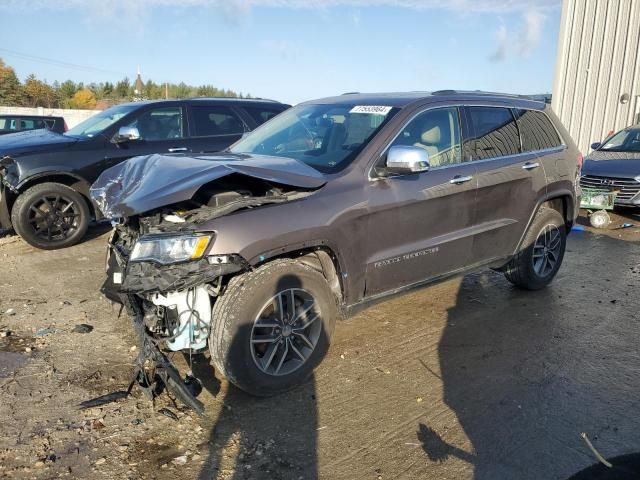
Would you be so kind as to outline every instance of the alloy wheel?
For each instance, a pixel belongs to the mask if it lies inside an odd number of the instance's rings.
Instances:
[[[251,350],[253,361],[262,372],[274,376],[280,376],[292,373],[305,364],[316,348],[322,329],[321,313],[318,304],[310,292],[299,288],[294,288],[281,291],[271,298],[264,306],[256,317],[251,334]]]
[[[556,225],[549,224],[545,226],[534,243],[532,260],[535,273],[540,277],[545,277],[553,271],[559,261],[562,241],[560,230]]]
[[[75,233],[78,227],[78,219],[81,215],[81,211],[78,205],[72,199],[60,194],[53,194],[49,195],[44,195],[36,199],[29,207],[27,220],[29,224],[38,238],[48,241],[56,241],[65,240]]]

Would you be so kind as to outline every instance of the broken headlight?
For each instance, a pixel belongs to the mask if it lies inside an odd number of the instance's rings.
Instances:
[[[162,264],[168,264],[192,260],[196,260],[201,258],[213,240],[213,234],[193,234],[189,235],[151,235],[140,238],[135,244],[130,256],[129,261],[153,261]]]

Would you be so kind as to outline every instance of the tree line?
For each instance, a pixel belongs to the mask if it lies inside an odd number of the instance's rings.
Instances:
[[[62,82],[55,81],[50,84],[45,80],[38,79],[35,75],[31,74],[22,83],[17,76],[14,69],[8,65],[0,57],[0,106],[11,106],[86,109],[105,108],[115,104],[142,99],[163,99],[165,95],[169,98],[212,97],[230,97],[251,98],[251,96],[225,89],[220,89],[212,85],[191,86],[183,82],[177,83],[158,84],[151,80],[144,83],[141,92],[135,92],[135,84],[126,77],[116,83],[108,82],[91,83],[75,82],[69,79]]]

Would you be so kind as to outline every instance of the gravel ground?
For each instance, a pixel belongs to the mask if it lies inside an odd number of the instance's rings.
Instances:
[[[331,351],[310,382],[290,393],[266,400],[249,397],[216,376],[205,355],[195,357],[194,370],[207,380],[201,397],[207,410],[201,419],[163,395],[153,404],[137,389],[131,398],[97,408],[78,410],[78,402],[126,388],[132,372],[136,341],[128,318],[100,296],[107,232],[93,228],[89,241],[62,251],[36,251],[14,236],[0,237],[0,477],[14,478],[391,479],[435,478],[444,479],[564,479],[596,462],[579,435],[584,431],[606,458],[640,451],[639,392],[638,320],[640,275],[640,228],[593,232],[588,228],[571,235],[564,264],[552,287],[538,292],[517,291],[499,274],[488,270],[417,291],[376,306],[338,325]],[[613,227],[639,218],[615,216]],[[186,372],[185,359],[174,357]],[[178,419],[164,415],[170,410]]]

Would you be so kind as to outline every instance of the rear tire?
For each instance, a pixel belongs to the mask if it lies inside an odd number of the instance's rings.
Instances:
[[[525,236],[521,249],[506,266],[505,275],[508,280],[519,288],[530,290],[537,290],[545,287],[553,280],[562,263],[566,246],[566,226],[562,215],[555,210],[542,207],[537,213]]]
[[[80,241],[87,231],[90,214],[86,200],[81,194],[63,184],[53,183],[44,183],[33,186],[20,195],[13,206],[11,216],[14,229],[25,241],[34,247],[41,249],[50,250],[68,247]]]
[[[232,278],[223,294],[217,298],[213,308],[213,320],[209,343],[212,360],[216,369],[235,385],[250,394],[258,396],[269,396],[289,390],[304,382],[324,357],[329,347],[338,313],[337,300],[322,273],[296,261],[287,259],[270,262],[253,271]]]

